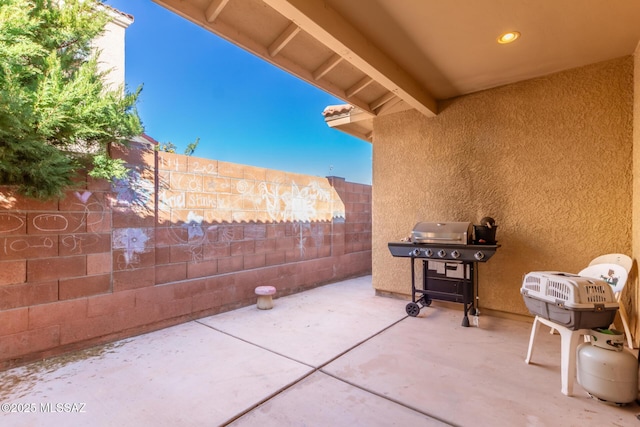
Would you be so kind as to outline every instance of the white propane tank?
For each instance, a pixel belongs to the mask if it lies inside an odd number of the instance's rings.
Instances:
[[[577,381],[589,394],[601,400],[622,404],[634,401],[638,395],[638,361],[632,353],[623,349],[624,341],[622,333],[616,330],[602,329],[592,329],[591,334],[591,341],[580,345],[577,350]]]

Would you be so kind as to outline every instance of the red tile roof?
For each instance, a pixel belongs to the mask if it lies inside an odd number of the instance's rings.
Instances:
[[[134,19],[134,16],[121,11],[109,5],[102,3],[102,7],[103,5],[105,8],[110,10],[124,17],[130,19],[133,23]]]
[[[354,106],[347,104],[342,104],[340,105],[331,105],[326,107],[322,113],[325,118],[336,116],[343,115],[350,113],[354,108]]]

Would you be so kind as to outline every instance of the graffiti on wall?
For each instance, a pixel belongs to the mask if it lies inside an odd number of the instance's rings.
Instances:
[[[258,186],[260,197],[266,201],[267,211],[270,217],[274,221],[310,221],[328,218],[320,218],[316,207],[318,201],[330,201],[331,195],[328,189],[322,188],[318,182],[314,181],[308,185],[301,188],[294,182],[284,188],[278,183],[274,183],[260,182]]]
[[[307,181],[308,185],[301,185],[293,180],[287,183],[261,179],[243,179],[220,175],[217,162],[200,162],[196,159],[187,159],[187,168],[177,156],[158,156],[161,173],[157,175],[157,207],[175,226],[169,226],[170,244],[180,245],[189,252],[192,262],[198,262],[204,258],[205,247],[213,243],[234,240],[232,229],[215,224],[234,222],[292,222],[298,250],[304,256],[306,248],[323,245],[326,231],[323,226],[312,222],[329,222],[346,216],[344,204],[327,182],[316,180]],[[145,177],[147,172],[133,169],[126,178],[113,184],[117,206],[137,211],[148,207],[154,200],[154,183]],[[113,248],[124,250],[120,264],[128,268],[137,265],[141,253],[145,251],[143,242],[148,242],[148,236],[140,229],[129,229],[113,235]]]
[[[116,206],[129,208],[136,212],[141,211],[147,211],[153,199],[154,191],[154,185],[152,181],[144,177],[142,173],[136,169],[130,169],[126,177],[122,179],[115,179],[112,185],[112,190],[115,192]]]
[[[344,203],[337,197],[332,197],[334,190],[318,181],[313,181],[303,186],[293,181],[289,184],[271,181],[243,179],[237,180],[217,177],[202,180],[200,176],[187,173],[179,173],[175,176],[169,175],[169,187],[158,191],[159,210],[169,213],[173,210],[185,210],[189,208],[202,209],[208,220],[219,222],[228,222],[242,217],[242,221],[275,222],[293,222],[296,239],[296,245],[302,257],[306,247],[323,245],[325,232],[321,225],[311,223],[315,221],[331,221],[336,218],[344,217]],[[232,240],[234,236],[227,236],[229,229],[222,227],[203,225],[204,217],[190,210],[180,229],[171,227],[173,243],[189,246],[193,262],[203,258],[203,246],[210,243],[209,235],[219,230],[215,240]],[[188,232],[186,238],[181,229],[186,228]]]
[[[9,234],[18,230],[22,229],[26,222],[26,219],[16,214],[5,212],[0,212],[0,234]]]
[[[124,269],[133,268],[139,264],[140,264],[140,254],[147,252],[147,243],[150,239],[146,230],[139,228],[124,228],[122,229],[115,229],[113,233],[112,248],[124,250],[117,258],[118,269]]]
[[[242,179],[232,182],[228,180],[210,181],[205,185],[207,190],[203,190],[201,181],[195,176],[181,173],[175,177],[171,176],[168,187],[159,189],[158,199],[160,210],[169,212],[173,209],[197,209],[242,212],[253,215],[245,220],[266,221],[330,221],[336,218],[345,218],[344,203],[337,197],[332,197],[333,189],[323,187],[319,181],[313,181],[303,187],[293,181],[289,184],[265,181],[258,181]],[[325,206],[319,207],[319,202],[326,202]],[[238,197],[233,199],[230,195]]]
[[[315,220],[332,220],[337,216],[344,216],[344,204],[340,203],[342,209],[335,210],[332,205],[330,212],[319,212],[317,206],[319,202],[332,202],[331,191],[321,186],[317,181],[312,181],[310,184],[301,188],[294,182],[284,188],[278,183],[261,182],[258,186],[261,198],[266,201],[268,216],[274,221],[289,221],[294,223],[294,230],[296,234],[296,244],[301,256],[304,256],[311,240],[316,247],[320,247],[324,239],[324,230],[321,225],[311,223]]]
[[[191,262],[198,262],[203,260],[206,246],[215,242],[226,243],[236,240],[231,227],[217,224],[207,225],[203,224],[203,217],[190,211],[186,222],[181,225],[168,228],[171,238],[170,244],[182,245],[189,253]],[[317,223],[294,221],[292,225],[292,230],[295,237],[295,243],[302,257],[306,254],[306,248],[314,246],[318,248],[324,243],[325,232],[323,223]],[[264,230],[252,236],[250,229],[246,224],[242,239],[257,239],[264,236]],[[133,262],[137,261],[134,254],[132,258]],[[144,252],[141,248],[138,252]],[[116,240],[114,237],[114,245]]]
[[[180,236],[180,234],[174,233],[174,238],[177,243],[186,245],[191,256],[191,261],[196,262],[203,260],[204,247],[208,242],[208,237],[202,224],[204,217],[196,214],[192,210],[188,214],[186,222],[179,227],[187,230],[186,239]]]
[[[35,215],[28,221],[26,215],[22,216],[11,212],[0,212],[0,235],[7,236],[21,229],[26,225],[41,233],[60,234],[60,244],[71,254],[80,254],[89,249],[100,241],[99,234],[96,230],[103,228],[107,219],[107,209],[103,202],[90,198],[94,194],[90,191],[77,191],[73,193],[68,212],[64,213],[43,213]],[[35,233],[28,238],[2,237],[1,242],[2,252],[7,255],[14,255],[34,249],[52,249],[55,243],[53,238],[46,235],[39,235]]]
[[[323,244],[324,236],[324,231],[321,224],[315,224],[307,222],[296,222],[294,225],[294,231],[296,234],[296,245],[301,256],[305,256],[307,247],[312,245],[318,248]]]

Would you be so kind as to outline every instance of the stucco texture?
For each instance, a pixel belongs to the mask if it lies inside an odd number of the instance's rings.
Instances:
[[[640,43],[635,49],[634,60],[634,114],[633,118],[634,122],[633,129],[633,193],[633,254],[635,259],[640,253],[640,240],[638,230],[640,230]],[[636,267],[632,272],[628,280],[623,297],[627,297],[629,302],[633,302],[628,312],[632,330],[635,339],[633,343],[637,346],[640,342],[640,327],[638,309],[640,306],[640,296],[638,280],[638,271],[636,262]]]
[[[626,57],[444,101],[436,118],[427,118],[412,110],[378,118],[374,121],[373,164],[373,280],[376,290],[386,293],[411,295],[409,259],[391,257],[386,244],[407,236],[417,221],[468,221],[477,224],[484,215],[494,217],[498,226],[496,238],[501,247],[489,262],[478,264],[479,307],[516,314],[528,314],[519,291],[524,273],[540,270],[580,271],[597,255],[613,252],[631,253],[632,238],[633,57]]]

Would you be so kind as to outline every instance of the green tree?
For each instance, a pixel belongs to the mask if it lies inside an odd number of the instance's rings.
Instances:
[[[188,144],[184,152],[185,155],[190,156],[194,153],[199,143],[200,139],[199,138],[195,138],[197,139],[193,142]]]
[[[157,150],[160,151],[170,153],[175,153],[177,148],[176,145],[169,141],[170,142],[163,143],[159,143],[158,147],[157,145]]]
[[[0,184],[17,186],[17,191],[26,196],[45,199],[62,195],[65,188],[71,186],[77,173],[85,168],[93,177],[110,179],[124,176],[127,171],[122,160],[109,158],[108,149],[110,143],[126,144],[127,140],[142,133],[142,124],[134,106],[141,89],[126,94],[122,87],[115,90],[108,89],[103,82],[104,73],[98,71],[97,54],[91,48],[91,41],[103,32],[109,17],[104,7],[95,0],[0,0]]]
[[[177,146],[170,141],[165,143],[159,143],[155,148],[159,151],[170,153],[176,153]],[[194,142],[187,144],[187,145],[184,151],[184,155],[191,156],[195,151],[199,143],[200,139],[198,136]]]

